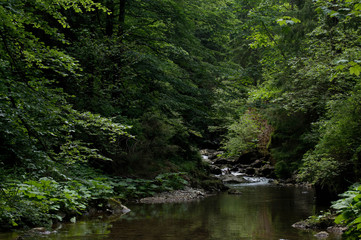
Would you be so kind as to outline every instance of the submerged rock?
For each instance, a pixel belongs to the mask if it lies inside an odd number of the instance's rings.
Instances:
[[[58,232],[55,230],[51,231],[44,227],[36,227],[29,230],[16,238],[14,239],[16,240],[33,239],[38,239],[42,236],[39,235],[48,235],[53,234]]]
[[[228,194],[235,195],[241,195],[242,193],[240,190],[236,189],[229,189],[228,192]]]
[[[119,201],[117,199],[111,198],[109,200],[108,198],[107,208],[108,208],[107,210],[113,214],[125,214],[131,211],[130,209],[125,206]]]
[[[328,237],[329,235],[330,234],[324,231],[322,231],[314,235],[316,238],[320,239],[324,239]]]
[[[292,227],[303,230],[311,228],[311,226],[308,222],[303,220],[304,221],[300,221],[293,224]]]
[[[58,232],[56,231],[50,231],[48,230],[44,227],[38,227],[30,229],[27,233],[30,234],[48,235],[54,233]]]

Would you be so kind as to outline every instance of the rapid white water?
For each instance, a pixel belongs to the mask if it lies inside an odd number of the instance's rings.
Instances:
[[[228,186],[238,188],[236,187],[243,186],[247,186],[264,185],[268,185],[273,180],[263,177],[259,177],[243,176],[243,178],[248,182],[243,183],[229,184],[227,184]]]

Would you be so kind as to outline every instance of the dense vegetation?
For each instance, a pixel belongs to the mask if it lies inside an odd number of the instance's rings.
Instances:
[[[269,156],[279,178],[288,178],[296,176],[298,180],[312,182],[318,191],[329,193],[328,198],[341,192],[360,179],[361,137],[361,103],[360,84],[361,62],[360,40],[361,3],[357,0],[332,1],[328,0],[197,0],[156,0],[150,1],[132,0],[37,0],[8,0],[0,2],[0,184],[0,222],[2,227],[38,225],[69,219],[81,213],[91,205],[102,207],[106,198],[115,197],[123,199],[148,195],[167,189],[181,188],[188,181],[195,186],[201,186],[207,174],[198,154],[198,148],[223,148],[228,156],[237,156],[254,150]],[[357,211],[352,217],[357,220],[359,216]]]
[[[101,206],[108,197],[127,199],[166,190],[181,188],[186,182],[181,171],[196,172],[197,178],[191,182],[198,185],[197,180],[207,174],[196,170],[201,161],[195,144],[206,129],[213,89],[221,68],[216,60],[216,51],[202,43],[202,34],[209,34],[215,21],[210,19],[211,10],[201,15],[194,12],[200,7],[174,1],[128,1],[113,1],[95,2],[86,0],[72,1],[54,0],[34,1],[13,0],[0,2],[1,69],[0,102],[0,146],[1,150],[0,221],[2,227],[42,225],[71,218],[81,213],[90,206]]]

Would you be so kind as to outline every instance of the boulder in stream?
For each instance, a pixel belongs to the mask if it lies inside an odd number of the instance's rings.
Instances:
[[[119,201],[118,200],[113,198],[109,198],[108,200],[107,207],[108,212],[112,213],[113,214],[125,214],[131,211],[130,209],[125,206]]]
[[[245,173],[248,175],[254,175],[256,172],[255,168],[249,167],[245,169]]]
[[[274,166],[271,166],[270,164],[266,164],[262,166],[262,167],[258,169],[257,174],[257,175],[266,177],[270,178],[274,178],[275,176],[275,170]]]
[[[311,227],[310,223],[304,220],[297,222],[292,225],[292,227],[303,230],[310,229]]]
[[[250,164],[250,167],[257,168],[261,168],[264,164],[265,166],[265,163],[263,159],[259,159],[254,162]]]
[[[208,159],[213,160],[217,158],[225,152],[221,151],[220,151],[212,149],[204,149],[200,150],[201,155],[208,157],[206,158]]]
[[[228,175],[224,175],[220,178],[224,183],[231,184],[247,183],[250,181],[247,181],[244,177],[240,176]]]
[[[208,157],[203,155],[202,158],[202,162],[207,164],[208,165],[212,165],[213,163]]]
[[[344,226],[340,226],[336,225],[338,226],[331,226],[327,228],[327,232],[339,235],[342,235],[347,229],[348,228]]]
[[[209,170],[211,174],[220,175],[222,174],[222,170],[217,166],[213,165],[210,165],[209,168]]]
[[[221,151],[218,151],[214,152],[210,157],[209,155],[209,159],[213,160],[217,158],[223,154],[225,152]]]

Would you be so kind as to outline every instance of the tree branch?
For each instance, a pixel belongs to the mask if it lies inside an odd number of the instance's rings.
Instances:
[[[262,25],[264,28],[267,34],[271,41],[273,41],[275,45],[276,45],[284,59],[286,61],[287,59],[284,52],[283,51],[279,46],[277,42],[275,40],[272,34],[268,29],[264,22],[262,21],[261,20]]]

